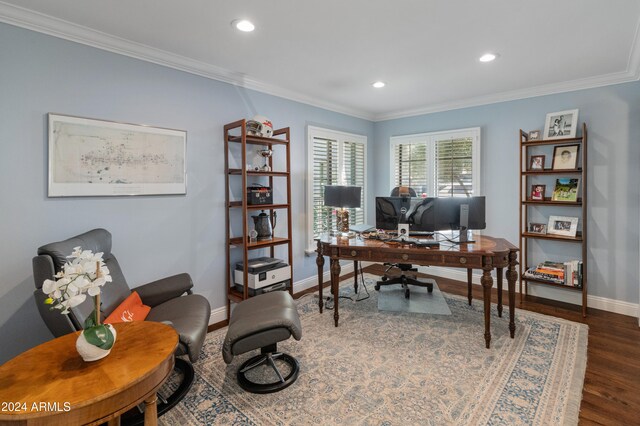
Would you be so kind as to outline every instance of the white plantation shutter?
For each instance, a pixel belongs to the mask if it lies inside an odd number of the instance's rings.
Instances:
[[[361,186],[361,204],[364,204],[365,170],[365,147],[363,143],[350,141],[343,141],[343,178],[342,185]],[[364,208],[355,209],[354,208],[349,209],[349,224],[361,224],[365,223],[364,216]]]
[[[336,229],[336,218],[333,212],[334,208],[324,206],[324,185],[353,185],[361,187],[361,209],[349,209],[350,216],[349,224],[360,224],[365,223],[366,211],[366,137],[308,126],[309,142],[309,195],[308,205],[309,225],[309,234],[308,249],[314,248],[314,238],[325,232]]]
[[[397,144],[393,149],[394,168],[392,177],[393,181],[392,187],[401,186],[407,186],[415,189],[418,194],[429,193],[428,169],[427,164],[427,143],[417,143]]]
[[[440,197],[473,196],[475,192],[473,185],[473,174],[472,137],[448,139],[437,140],[435,143],[435,169],[437,196]]]
[[[462,197],[479,195],[480,165],[480,128],[471,129],[403,136],[391,138],[391,155],[392,159],[391,188],[398,186],[408,186],[416,190],[418,195],[425,194],[430,197]]]
[[[335,215],[332,215],[332,207],[324,207],[324,186],[329,185],[337,185],[339,180],[338,167],[338,144],[337,140],[315,137],[313,140],[313,224],[314,235],[321,233],[325,230],[334,229],[336,225],[335,220]]]

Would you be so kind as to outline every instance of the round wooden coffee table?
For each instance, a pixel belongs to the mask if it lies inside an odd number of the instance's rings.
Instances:
[[[29,350],[0,366],[0,424],[46,425],[57,424],[100,424],[106,422],[118,425],[120,415],[144,401],[145,405],[145,425],[157,425],[156,391],[165,382],[174,367],[174,352],[178,343],[178,335],[174,329],[162,323],[141,321],[115,324],[117,339],[110,354],[101,360],[85,363],[74,348],[78,333],[72,333],[47,342]]]

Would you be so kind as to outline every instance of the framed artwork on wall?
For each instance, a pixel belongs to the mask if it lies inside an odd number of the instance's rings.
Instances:
[[[177,130],[48,113],[48,197],[151,195],[186,194],[186,131]]]
[[[562,111],[547,114],[545,124],[544,135],[544,139],[548,140],[568,138],[575,138],[577,129],[578,115],[578,109]]]

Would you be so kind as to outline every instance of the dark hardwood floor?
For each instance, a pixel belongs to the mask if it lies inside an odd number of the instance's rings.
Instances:
[[[580,306],[529,296],[521,305],[519,294],[515,298],[517,308],[554,316],[587,324],[589,328],[587,364],[579,420],[579,425],[640,425],[640,329],[637,318],[589,308],[587,318],[582,317]],[[438,277],[431,277],[437,280],[438,285],[441,290],[448,293],[466,296],[467,288],[466,283]],[[384,270],[382,264],[365,267],[364,272],[381,275]],[[473,285],[473,298],[482,299],[482,288],[478,285]],[[312,288],[295,295],[296,299],[302,295],[317,290]],[[503,304],[508,307],[508,298],[505,290],[503,297]],[[213,329],[226,325],[226,321],[209,327]],[[345,274],[341,279],[349,278],[354,274]],[[493,301],[495,302],[496,289],[493,289]],[[327,281],[324,286],[330,286]]]

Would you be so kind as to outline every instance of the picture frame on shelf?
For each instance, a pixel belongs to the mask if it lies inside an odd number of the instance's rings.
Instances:
[[[532,155],[530,159],[529,170],[544,170],[545,160],[545,155]]]
[[[555,184],[551,199],[552,201],[567,202],[577,202],[578,196],[578,190],[580,179],[578,178],[557,178]]]
[[[529,132],[529,136],[528,140],[531,141],[537,141],[541,140],[541,134],[540,130],[532,130]]]
[[[550,216],[549,221],[547,227],[547,233],[549,234],[565,236],[574,237],[577,235],[577,229],[579,218],[577,217],[555,216]]]
[[[528,230],[529,233],[536,234],[547,234],[547,224],[541,223],[529,223]]]
[[[577,129],[578,117],[578,109],[570,110],[549,113],[547,114],[545,122],[544,136],[544,140],[548,140],[570,138],[575,138]]]
[[[552,170],[570,170],[577,169],[578,161],[579,145],[568,145],[558,146],[554,147],[554,151],[552,161]]]
[[[533,200],[539,201],[543,201],[545,196],[546,185],[534,184],[531,187],[530,199]]]

